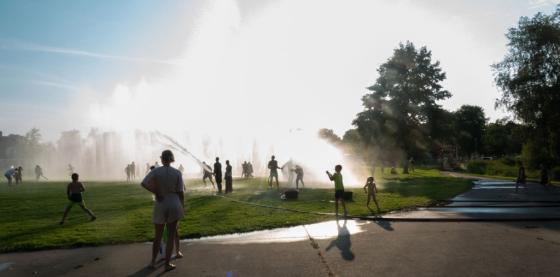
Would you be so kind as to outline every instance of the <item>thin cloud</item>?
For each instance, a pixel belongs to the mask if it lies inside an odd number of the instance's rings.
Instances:
[[[81,88],[71,84],[66,83],[49,81],[41,80],[35,80],[30,82],[32,82],[32,83],[45,86],[54,87],[64,89],[71,91],[79,91],[82,89]]]
[[[548,6],[557,5],[555,4],[560,4],[560,0],[529,0],[529,5],[531,9],[536,9]]]
[[[100,59],[114,60],[119,61],[139,63],[149,63],[167,65],[179,65],[175,62],[166,60],[150,59],[136,57],[132,57],[106,54],[76,49],[64,48],[42,45],[32,43],[17,41],[12,41],[0,40],[1,44],[0,45],[0,49],[9,49],[26,51],[48,53],[67,55],[86,57]]]

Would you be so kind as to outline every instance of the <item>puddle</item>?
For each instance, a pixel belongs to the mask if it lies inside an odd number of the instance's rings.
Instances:
[[[13,263],[11,262],[3,262],[5,263],[0,263],[0,272],[4,271],[10,268]]]
[[[430,208],[427,210],[434,211],[443,212],[466,213],[477,213],[500,214],[521,214],[530,215],[539,214],[556,215],[560,215],[560,209],[556,207],[519,207],[462,207],[458,208],[449,207],[445,208]]]
[[[516,188],[515,185],[511,186],[512,185],[502,185],[484,186],[477,186],[479,185],[475,186],[471,189],[514,189]]]
[[[343,220],[338,221],[338,227],[336,220],[307,225],[303,225],[269,230],[257,231],[246,233],[224,235],[194,239],[190,239],[182,240],[182,242],[193,243],[233,244],[237,244],[283,242],[291,242],[307,240],[309,239],[308,235],[315,239],[328,239],[337,237],[342,229],[345,235],[351,235],[363,232],[363,226],[371,223],[367,221],[347,220],[345,225]]]

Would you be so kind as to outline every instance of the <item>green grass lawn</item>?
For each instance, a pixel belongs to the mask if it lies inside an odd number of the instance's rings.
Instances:
[[[22,251],[147,241],[153,238],[153,227],[151,223],[152,203],[152,196],[137,184],[132,184],[121,182],[88,182],[84,180],[87,190],[84,196],[87,205],[99,218],[91,223],[89,217],[76,206],[72,210],[66,223],[62,226],[58,225],[67,201],[65,194],[66,182],[29,182],[22,185],[9,187],[4,182],[0,186],[0,252]],[[257,230],[317,222],[331,218],[327,215],[320,215],[312,212],[334,212],[333,189],[312,188],[304,189],[300,194],[300,199],[296,201],[281,200],[276,190],[268,191],[265,179],[258,178],[249,180],[234,180],[234,194],[228,195],[231,199],[212,196],[209,189],[204,189],[199,180],[187,180],[187,216],[180,223],[180,234],[182,238],[188,238]],[[378,198],[383,212],[418,206],[426,206],[449,198],[470,188],[470,180],[442,176],[436,170],[418,170],[410,175],[378,175],[377,179],[381,189]],[[367,215],[372,213],[365,206],[365,195],[362,189],[356,188],[354,192],[354,201],[348,204],[350,215]],[[265,208],[238,202],[238,201],[291,209],[313,213],[301,213],[279,209]]]

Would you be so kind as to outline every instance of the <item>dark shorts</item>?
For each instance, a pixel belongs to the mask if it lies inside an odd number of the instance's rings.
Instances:
[[[80,193],[71,193],[69,197],[69,200],[74,203],[81,203],[83,201],[82,196],[82,194]]]
[[[344,190],[335,190],[335,199],[337,200],[342,199],[344,194]]]
[[[278,178],[278,172],[276,171],[271,171],[269,177],[270,178],[274,178],[272,177]]]

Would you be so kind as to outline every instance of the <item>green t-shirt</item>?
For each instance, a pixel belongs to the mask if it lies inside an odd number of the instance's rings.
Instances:
[[[343,179],[341,174],[336,172],[332,175],[334,180],[335,186],[335,190],[344,190]]]

